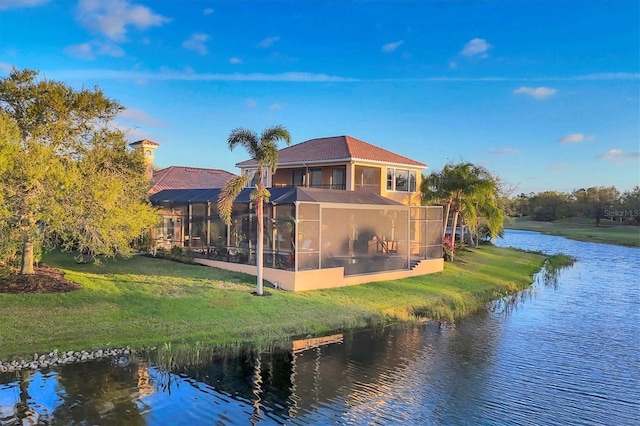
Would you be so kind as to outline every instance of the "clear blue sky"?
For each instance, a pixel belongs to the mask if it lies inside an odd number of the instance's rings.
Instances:
[[[288,128],[295,143],[318,137],[349,135],[428,164],[425,173],[440,170],[447,162],[465,160],[484,166],[515,187],[515,194],[552,190],[568,192],[581,187],[614,185],[622,192],[640,184],[640,4],[638,0],[497,1],[449,0],[337,1],[75,0],[0,0],[0,76],[6,76],[12,67],[39,70],[44,77],[61,80],[74,87],[97,85],[128,108],[116,122],[129,131],[129,141],[147,138],[162,144],[155,154],[158,167],[177,165],[224,169],[236,173],[235,164],[248,158],[245,150],[227,151],[226,136],[237,126],[259,131],[277,123]]]

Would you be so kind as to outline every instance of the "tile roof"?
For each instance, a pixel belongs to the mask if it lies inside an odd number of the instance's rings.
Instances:
[[[159,144],[155,142],[148,139],[144,139],[142,140],[136,141],[129,144],[130,146],[134,147],[140,145],[144,145],[159,146]]]
[[[167,168],[155,171],[153,176],[152,185],[148,192],[150,194],[154,194],[163,190],[176,189],[202,189],[221,188],[234,174],[223,170],[176,166],[172,166]]]
[[[425,168],[425,164],[408,158],[384,149],[350,136],[347,135],[313,139],[279,150],[278,166],[283,166],[289,164],[315,163],[337,161],[361,160],[404,165]],[[248,160],[236,164],[237,167],[249,167],[257,163],[253,160]]]

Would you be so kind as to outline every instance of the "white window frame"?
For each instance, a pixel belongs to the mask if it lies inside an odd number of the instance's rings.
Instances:
[[[416,191],[417,187],[417,172],[414,170],[398,168],[388,167],[387,170],[387,182],[386,187],[388,192],[400,192],[411,193]],[[406,189],[398,189],[398,176],[406,177]]]

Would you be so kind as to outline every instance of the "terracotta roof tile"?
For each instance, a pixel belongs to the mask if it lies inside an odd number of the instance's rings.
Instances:
[[[341,161],[362,160],[405,165],[425,168],[425,164],[408,158],[384,149],[350,136],[339,136],[313,139],[279,150],[278,164],[283,166],[287,164],[300,164],[304,162],[320,162]],[[239,167],[249,167],[256,164],[253,159],[235,164]]]
[[[150,194],[154,194],[160,191],[170,189],[206,189],[221,188],[229,179],[235,175],[223,170],[173,166],[154,172],[152,186],[148,192]]]

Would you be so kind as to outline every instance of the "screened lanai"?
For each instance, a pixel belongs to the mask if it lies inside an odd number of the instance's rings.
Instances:
[[[270,189],[271,197],[264,210],[264,267],[294,272],[341,268],[345,276],[372,274],[388,271],[410,270],[425,259],[442,259],[442,207],[407,206],[374,194],[304,187],[281,187]],[[216,204],[220,189],[195,189],[191,190],[165,190],[151,196],[151,202],[161,208],[161,223],[152,233],[153,247],[169,249],[176,246],[192,250],[196,256],[223,262],[255,265],[257,220],[249,196],[253,189],[244,189],[234,203],[231,226],[227,226],[219,219]]]

